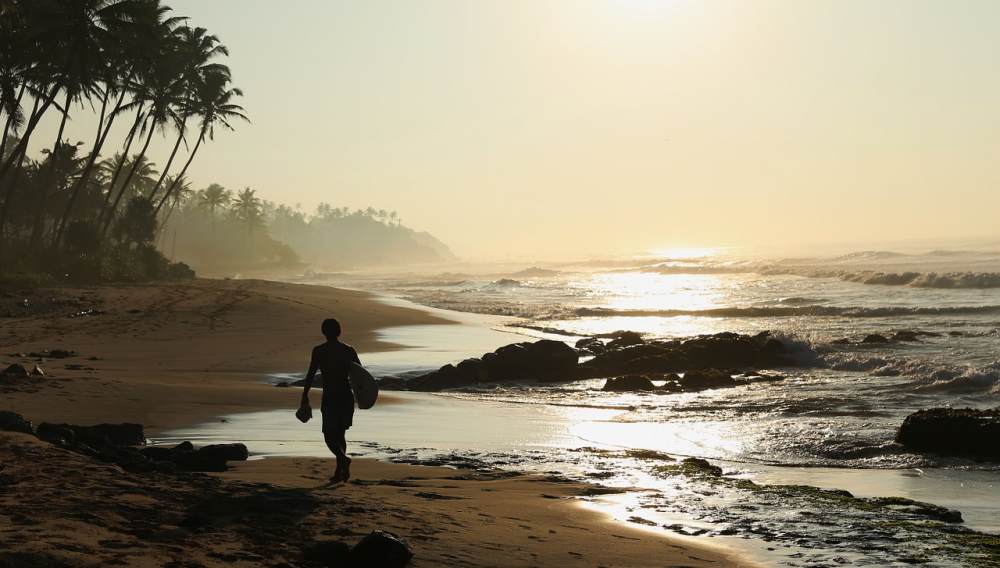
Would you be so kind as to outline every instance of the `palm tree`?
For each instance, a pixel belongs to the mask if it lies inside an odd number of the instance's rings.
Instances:
[[[161,176],[150,195],[151,200],[163,183],[183,140],[185,140],[186,124],[190,115],[197,112],[195,103],[198,84],[207,73],[218,73],[230,78],[229,68],[223,65],[209,62],[218,55],[228,55],[228,49],[220,43],[218,37],[208,34],[206,29],[185,26],[178,29],[178,39],[181,58],[186,59],[185,82],[184,86],[185,92],[184,99],[180,105],[181,110],[176,125],[178,136]]]
[[[134,0],[68,0],[24,1],[16,2],[16,10],[24,20],[32,43],[20,46],[35,48],[35,54],[39,60],[25,75],[24,82],[33,83],[35,97],[44,96],[43,104],[29,119],[23,135],[19,143],[20,151],[27,147],[28,140],[44,114],[55,103],[57,94],[63,90],[65,102],[61,109],[65,121],[71,101],[92,96],[104,61],[100,54],[101,45],[110,29],[127,20],[129,8]],[[10,156],[0,167],[1,180],[13,165],[15,156]]]
[[[133,1],[127,5],[126,17],[107,21],[107,33],[99,37],[98,47],[101,58],[97,81],[102,85],[100,113],[94,144],[82,173],[72,190],[54,238],[53,246],[59,245],[79,195],[95,171],[95,165],[115,121],[123,112],[125,98],[139,70],[146,68],[158,50],[155,43],[149,42],[148,38],[155,37],[155,31],[165,26],[169,28],[184,18],[166,18],[169,8],[160,5],[158,0]],[[141,107],[127,139],[126,155],[144,114]],[[112,101],[113,105],[109,111],[108,103]],[[117,173],[113,177],[117,180]]]
[[[254,226],[261,225],[263,205],[260,199],[256,197],[256,191],[248,187],[237,194],[236,198],[233,202],[232,210],[236,218],[247,224],[248,235],[252,236]]]
[[[229,88],[230,77],[227,73],[216,70],[212,70],[202,77],[196,88],[195,96],[193,101],[194,109],[201,118],[201,128],[198,139],[178,177],[184,177],[206,136],[214,140],[214,130],[216,124],[233,131],[232,121],[238,119],[249,122],[242,107],[232,102],[235,97],[242,96],[242,91],[236,88]],[[156,212],[167,202],[176,187],[171,186],[157,206]]]
[[[133,101],[122,109],[129,110],[133,108],[145,109],[146,116],[138,134],[146,134],[144,144],[138,153],[139,157],[145,157],[154,133],[168,123],[180,120],[179,110],[184,101],[186,61],[183,57],[179,42],[177,28],[180,19],[173,18],[159,22],[156,30],[160,48],[156,58],[148,68],[137,74],[138,77],[129,84],[129,88],[134,92]],[[129,187],[130,178],[136,174],[134,166],[126,176],[124,183],[105,214],[103,231],[106,233],[123,197],[122,189]]]
[[[213,183],[205,189],[200,191],[197,196],[198,202],[201,207],[208,209],[210,215],[213,235],[215,234],[216,220],[216,211],[221,208],[229,204],[231,200],[231,193],[220,185]]]

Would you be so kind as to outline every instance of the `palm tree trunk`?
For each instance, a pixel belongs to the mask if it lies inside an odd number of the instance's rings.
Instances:
[[[6,219],[7,219],[10,206],[16,194],[15,190],[23,171],[23,162],[27,152],[26,147],[21,150],[14,175],[10,182],[10,188],[4,200],[2,210],[0,210],[0,274],[6,273],[3,264],[6,258],[6,253],[5,246],[9,241],[5,232]],[[37,108],[37,100],[35,105]]]
[[[106,123],[103,127],[103,132],[101,126],[105,121],[105,111],[107,100],[107,92],[102,102],[101,119],[98,126],[98,131],[94,146],[82,173],[71,191],[67,206],[59,223],[52,243],[52,247],[58,247],[60,244],[77,198],[89,180],[97,160],[125,97],[125,90],[123,89],[111,113],[107,115]]]
[[[39,203],[36,211],[29,248],[35,248],[40,240],[44,223],[44,214],[50,192],[47,187],[53,182],[57,164],[57,153],[62,142],[62,138],[68,117],[68,111],[72,99],[72,95],[68,90],[65,99],[65,103],[62,117],[55,141],[50,155],[51,163],[43,183],[40,188],[41,193]]]
[[[117,164],[114,172],[108,186],[108,191],[105,197],[105,202],[98,217],[97,223],[100,227],[105,217],[109,212],[110,204],[116,183],[126,161],[137,131],[143,119],[144,104],[140,106],[136,114],[136,118],[132,126],[126,139],[121,160]]]
[[[4,158],[7,143],[7,139],[9,135],[11,127],[13,124],[14,114],[11,113],[5,123],[2,138],[0,138],[0,159]],[[26,89],[27,82],[26,81],[21,85],[14,107],[15,109],[19,107]]]
[[[155,209],[154,214],[159,212],[163,205],[171,196],[185,175],[197,152],[205,137],[207,130],[207,125],[204,125],[201,130],[196,144],[192,150],[190,155],[183,168],[176,177],[164,196]]]
[[[152,201],[165,179],[182,142],[185,134],[187,117],[182,118],[182,122],[177,140],[167,161],[156,184],[149,195],[149,199]]]
[[[42,117],[54,101],[57,94],[61,87],[58,83],[46,98],[43,105],[33,113],[29,121],[24,134],[8,158],[0,167],[0,181],[5,177],[17,159],[17,153],[26,148],[30,137],[39,123]]]
[[[150,126],[148,135],[142,148],[137,156],[133,161],[132,166],[128,175],[122,185],[108,213],[103,232],[106,234],[114,217],[123,196],[139,166],[143,160],[150,144],[157,125],[157,120],[153,119]]]

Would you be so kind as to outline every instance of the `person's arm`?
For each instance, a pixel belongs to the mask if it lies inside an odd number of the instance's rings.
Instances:
[[[353,361],[357,363],[358,365],[362,365],[363,366],[360,360],[356,350],[353,348],[351,348],[351,352],[353,359]]]
[[[311,358],[309,369],[306,376],[302,397],[301,406],[309,406],[309,393],[312,387],[313,381],[318,368],[316,353],[313,351]]]

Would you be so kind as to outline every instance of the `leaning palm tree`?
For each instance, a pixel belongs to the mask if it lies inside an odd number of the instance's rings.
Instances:
[[[159,28],[161,41],[160,52],[149,68],[143,71],[128,87],[134,91],[133,101],[122,109],[145,108],[145,119],[139,131],[139,135],[146,134],[144,143],[138,154],[140,158],[145,156],[149,148],[154,133],[170,122],[176,123],[180,118],[179,109],[184,102],[186,61],[181,53],[177,36],[177,29],[173,22],[162,22]],[[127,174],[121,188],[105,212],[103,232],[106,234],[112,224],[113,214],[118,208],[123,196],[121,189],[129,187],[129,182],[136,172],[133,167]]]
[[[158,0],[133,0],[128,3],[124,18],[110,20],[106,23],[108,32],[100,37],[97,47],[102,58],[98,74],[101,98],[100,113],[94,144],[87,162],[71,193],[55,234],[53,245],[58,246],[80,194],[94,175],[98,158],[116,119],[124,113],[126,96],[132,92],[130,88],[140,70],[147,68],[161,49],[156,39],[158,30],[171,30],[185,18],[165,16],[171,9],[161,5]],[[126,155],[144,116],[144,109],[140,107],[127,138]],[[119,170],[113,177],[117,181]]]
[[[236,88],[229,88],[230,79],[228,73],[217,71],[211,71],[203,77],[198,85],[193,103],[197,113],[201,119],[201,129],[196,143],[178,177],[184,177],[190,165],[206,137],[213,139],[215,126],[219,125],[230,130],[234,129],[232,122],[237,119],[249,122],[242,107],[232,102],[235,97],[242,96],[242,91]],[[171,185],[156,207],[156,211],[160,210],[175,190],[175,185]]]
[[[210,61],[220,55],[228,55],[228,49],[220,43],[218,37],[208,34],[205,28],[184,26],[178,29],[177,36],[178,40],[179,56],[186,61],[185,81],[184,86],[185,94],[179,105],[178,119],[175,124],[178,134],[177,138],[160,178],[149,197],[153,199],[163,183],[181,144],[185,139],[188,117],[197,112],[196,100],[197,86],[207,73],[218,73],[230,78],[230,68]]]

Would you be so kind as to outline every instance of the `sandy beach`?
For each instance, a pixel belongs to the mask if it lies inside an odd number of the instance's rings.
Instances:
[[[24,434],[0,434],[0,526],[0,566],[310,566],[302,552],[315,542],[337,539],[351,545],[372,529],[389,530],[410,541],[415,551],[413,566],[750,566],[723,550],[612,522],[605,514],[584,508],[574,499],[595,487],[532,475],[496,474],[358,460],[351,484],[325,487],[332,461],[307,458],[280,458],[242,462],[224,474],[135,474],[55,447]],[[447,323],[444,319],[421,310],[383,304],[365,292],[252,280],[198,280],[186,283],[50,290],[30,297],[28,313],[2,319],[0,364],[39,365],[47,375],[4,382],[2,410],[16,411],[32,421],[83,424],[133,422],[145,425],[147,433],[196,424],[222,415],[295,406],[300,392],[261,384],[263,374],[300,370],[310,347],[318,342],[318,323],[333,314],[345,323],[345,340],[365,353],[394,348],[375,333],[385,327]],[[76,352],[64,358],[30,356],[57,349]],[[379,404],[394,402],[387,394]]]

